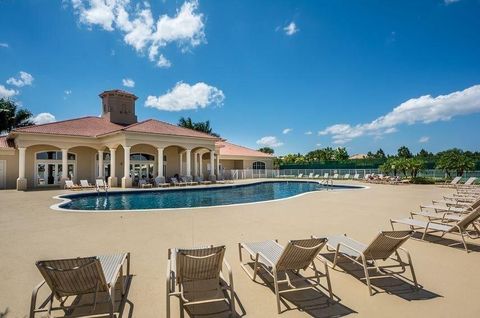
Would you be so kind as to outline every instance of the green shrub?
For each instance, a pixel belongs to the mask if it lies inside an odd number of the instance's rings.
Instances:
[[[410,183],[415,184],[435,184],[435,180],[431,178],[421,177],[414,177],[413,179],[412,177]]]

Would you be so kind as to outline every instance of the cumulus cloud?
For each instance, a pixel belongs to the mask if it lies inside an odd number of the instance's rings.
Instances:
[[[150,60],[155,62],[157,66],[164,68],[171,66],[170,61],[163,55],[159,53],[159,49],[171,43],[175,43],[181,48],[182,52],[206,42],[204,28],[203,14],[198,13],[198,1],[192,0],[184,2],[173,17],[162,15],[158,19],[154,19],[149,3],[145,2],[132,7],[129,0],[72,0],[72,6],[81,23],[91,26],[97,25],[107,31],[119,30],[123,35],[123,41],[140,53],[147,53]]]
[[[127,87],[132,88],[135,86],[135,81],[129,78],[125,78],[121,80],[123,81],[122,82],[123,86]]]
[[[273,147],[278,147],[283,145],[283,142],[281,142],[274,136],[265,136],[256,141],[257,144],[262,146]]]
[[[40,124],[44,124],[49,123],[57,121],[56,120],[55,116],[50,113],[46,112],[44,113],[40,113],[33,118],[33,122],[38,125]]]
[[[305,135],[311,135],[314,133],[311,131],[307,131],[306,130]]]
[[[5,86],[0,84],[0,98],[10,98],[14,96],[19,94],[19,92],[17,90],[11,89],[6,88]]]
[[[427,143],[430,139],[430,137],[426,136],[422,136],[419,140],[418,142],[421,143]]]
[[[291,36],[299,31],[299,30],[295,23],[294,22],[290,22],[288,25],[283,28],[284,31],[286,35]]]
[[[22,71],[20,71],[18,76],[17,78],[13,77],[9,78],[6,82],[8,84],[13,85],[19,87],[28,86],[32,85],[34,79],[32,75],[26,72]]]
[[[221,105],[225,98],[224,93],[219,89],[201,82],[191,85],[182,82],[178,82],[173,89],[172,89],[165,94],[160,96],[148,96],[144,106],[156,108],[160,110],[172,111],[193,110],[191,109],[205,108],[210,105]]]
[[[8,43],[0,42],[0,47],[7,48],[9,48],[9,44]]]
[[[285,128],[282,132],[283,134],[287,134],[293,130],[292,128]]]
[[[438,121],[446,121],[456,116],[465,115],[473,113],[480,112],[480,85],[475,85],[462,91],[458,91],[445,95],[440,95],[434,98],[430,95],[426,95],[408,100],[396,107],[389,113],[376,119],[369,123],[359,124],[353,126],[349,124],[336,124],[328,127],[318,132],[319,135],[331,135],[334,144],[344,144],[352,140],[361,136],[368,135],[380,136],[386,134],[397,132],[396,126],[404,124],[411,125],[418,123],[428,124]]]

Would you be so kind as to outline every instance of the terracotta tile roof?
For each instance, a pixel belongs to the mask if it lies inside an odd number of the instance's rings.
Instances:
[[[13,140],[7,140],[7,136],[0,136],[0,148],[14,148],[14,144]]]
[[[138,123],[133,124],[122,129],[125,131],[147,133],[160,134],[169,135],[182,136],[213,139],[218,139],[217,137],[201,132],[181,127],[171,124],[153,119],[149,119]]]
[[[224,141],[220,141],[215,144],[220,147],[220,155],[223,156],[251,156],[256,157],[273,158],[273,156],[262,152],[245,147],[237,145]]]
[[[112,123],[105,119],[99,117],[89,116],[90,117],[85,117],[50,123],[19,128],[15,129],[14,132],[39,133],[44,134],[67,135],[87,137],[93,137],[120,130],[125,127],[120,125]]]

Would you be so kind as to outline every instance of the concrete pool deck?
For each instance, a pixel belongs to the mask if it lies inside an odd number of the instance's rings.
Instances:
[[[421,204],[439,198],[453,190],[426,185],[369,185],[371,189],[355,191],[330,191],[314,192],[286,200],[246,205],[156,212],[70,213],[52,210],[49,206],[59,202],[52,197],[69,191],[53,190],[24,192],[0,191],[0,252],[0,314],[8,308],[7,318],[25,317],[28,313],[32,288],[42,279],[34,264],[39,259],[98,255],[124,251],[131,252],[133,278],[128,297],[131,304],[126,305],[123,317],[128,317],[127,312],[133,303],[132,317],[165,317],[165,279],[168,247],[186,247],[210,244],[225,244],[227,248],[226,258],[232,266],[236,293],[248,317],[276,317],[275,295],[269,287],[251,281],[239,265],[237,242],[254,241],[278,238],[283,245],[289,239],[306,238],[312,235],[346,234],[367,244],[378,231],[390,229],[389,219],[407,216]],[[431,243],[409,240],[404,247],[411,253],[418,280],[423,287],[421,291],[413,291],[397,280],[386,280],[379,283],[385,288],[370,298],[366,285],[349,274],[335,270],[330,270],[333,291],[341,300],[339,304],[325,307],[323,298],[316,303],[312,299],[303,311],[295,309],[284,312],[280,317],[327,317],[348,315],[362,317],[478,317],[480,313],[480,275],[477,268],[480,263],[480,247],[474,247],[474,251],[467,254],[460,245],[453,247],[445,246],[445,242]],[[179,317],[177,300],[172,305],[172,317]],[[306,303],[298,294],[290,305]],[[458,239],[452,235],[447,238]]]

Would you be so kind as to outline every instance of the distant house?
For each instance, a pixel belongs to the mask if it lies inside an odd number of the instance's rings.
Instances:
[[[352,160],[359,159],[363,159],[367,158],[367,154],[355,154],[353,155],[352,155],[348,158]]]
[[[135,113],[136,95],[120,90],[111,90],[99,94],[102,101],[102,113],[101,117],[91,116],[19,128],[0,138],[0,188],[16,188],[20,190],[62,185],[69,179],[77,182],[83,178],[92,182],[97,178],[106,179],[111,186],[131,187],[133,182],[143,179],[151,179],[158,176],[169,177],[176,175],[187,176],[203,176],[207,178],[214,175],[220,175],[224,169],[271,169],[273,165],[273,156],[251,149],[229,143],[221,138],[154,119],[149,119],[139,122]]]

